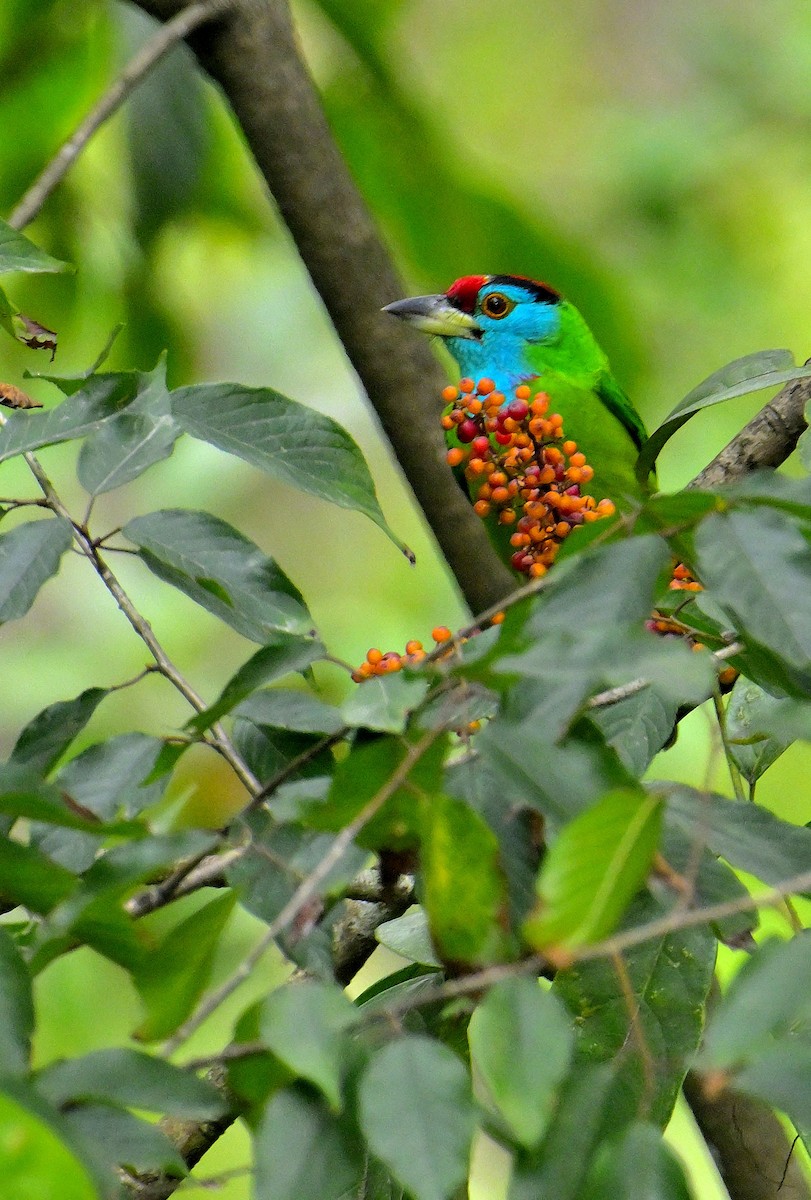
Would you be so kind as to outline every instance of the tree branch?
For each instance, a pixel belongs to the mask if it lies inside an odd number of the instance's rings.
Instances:
[[[792,452],[806,427],[805,410],[811,399],[811,380],[803,379],[788,384],[753,417],[750,421],[706,467],[688,484],[689,488],[710,490],[759,469],[779,466]]]
[[[425,339],[379,311],[383,305],[405,294],[404,286],[329,130],[314,84],[300,55],[286,0],[237,0],[231,12],[187,40],[205,69],[222,87],[348,355],[391,442],[400,465],[473,613],[481,611],[511,591],[512,579],[492,548],[485,530],[446,465],[444,440],[438,422],[440,390],[448,381]],[[137,0],[142,10],[164,21],[186,8],[186,0]]]

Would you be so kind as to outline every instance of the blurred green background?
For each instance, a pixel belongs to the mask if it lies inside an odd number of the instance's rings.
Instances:
[[[811,7],[789,0],[634,0],[583,0],[577,5],[528,0],[498,6],[483,0],[304,0],[294,5],[303,45],[336,135],[412,291],[444,290],[460,273],[511,272],[546,278],[579,304],[651,429],[692,386],[726,361],[765,347],[789,346],[802,361],[811,351],[806,319],[811,308]],[[415,569],[362,517],[294,493],[207,446],[180,442],[172,458],[97,505],[95,533],[161,506],[204,508],[233,523],[275,556],[302,590],[331,653],[355,663],[371,644],[387,649],[465,619],[463,605],[391,457],[357,382],[218,91],[199,77],[187,52],[177,51],[98,135],[28,233],[49,252],[77,263],[75,276],[11,277],[9,291],[18,306],[59,332],[58,372],[80,371],[93,360],[116,321],[126,322],[108,365],[149,369],[166,346],[170,384],[226,379],[272,386],[337,418],[356,437],[372,467],[385,513],[418,556]],[[4,0],[0,10],[0,210],[6,217],[26,187],[153,26],[131,5],[88,0]],[[0,752],[7,752],[21,726],[47,703],[134,676],[146,662],[143,648],[85,563],[71,556],[23,622],[0,627]],[[211,698],[252,647],[146,573],[140,563],[119,555],[113,565],[175,660],[203,695]],[[61,1013],[59,1040],[38,1046],[44,1059],[118,1039],[135,1022],[134,1001],[114,969],[84,950],[47,970],[40,981],[42,1015]],[[668,446],[659,473],[665,489],[686,483],[764,400],[750,397],[698,417]],[[184,705],[162,680],[151,678],[106,700],[84,742],[123,730],[169,731],[188,717]],[[729,790],[707,715],[698,711],[685,723],[675,747],[656,762],[655,773]],[[212,821],[241,802],[239,791],[211,755],[183,759],[175,794],[188,819]],[[759,800],[795,822],[811,820],[807,746],[787,752],[760,784]],[[46,360],[5,340],[0,347],[0,376],[52,404],[58,395],[49,384],[23,380],[23,369],[48,371]],[[41,457],[75,513],[86,503],[73,478],[74,447],[44,451]],[[86,990],[120,990],[121,1027],[99,1030]],[[35,495],[24,467],[4,465],[0,496]],[[341,671],[324,668],[319,679],[332,695],[345,686]],[[253,933],[245,922],[233,935],[236,960]],[[220,1193],[232,1200],[248,1194],[244,1179]]]

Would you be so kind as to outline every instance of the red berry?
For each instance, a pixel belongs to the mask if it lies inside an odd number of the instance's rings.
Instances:
[[[472,444],[473,451],[477,456],[482,457],[488,453],[490,446],[489,439],[485,436],[477,436],[474,440]]]
[[[523,399],[515,399],[507,407],[507,414],[517,421],[523,421],[527,416],[529,412],[529,407]]]
[[[505,432],[496,432],[495,437],[497,442],[501,445],[509,445],[512,440],[512,434]]]
[[[469,418],[461,422],[456,431],[459,441],[470,444],[479,433],[479,426],[477,422]]]

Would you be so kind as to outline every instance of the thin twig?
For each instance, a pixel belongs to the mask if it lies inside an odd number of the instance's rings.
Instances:
[[[107,119],[117,110],[146,75],[164,56],[197,27],[223,13],[233,5],[234,0],[200,0],[181,11],[157,31],[138,52],[73,133],[63,144],[22,198],[8,219],[8,225],[20,231],[37,216],[46,200],[62,180],[90,139]]]
[[[627,683],[604,691],[593,696],[587,703],[586,708],[591,709],[611,706],[628,698],[651,686],[651,681],[644,678],[638,678]],[[735,642],[713,653],[711,656],[720,666],[728,659],[742,652],[744,648],[742,644]]]
[[[37,481],[51,510],[71,525],[74,540],[82,554],[87,558],[135,632],[147,646],[155,661],[157,669],[184,697],[195,711],[204,712],[207,705],[174,665],[155,636],[150,625],[137,609],[124,589],[103,558],[86,529],[75,520],[65,506],[39,461],[31,452],[24,452],[23,458]],[[222,755],[251,794],[259,790],[259,781],[244,761],[221,726],[215,724],[211,730],[212,740],[208,743]]]
[[[316,896],[320,885],[342,858],[357,835],[405,781],[412,768],[440,735],[440,730],[431,730],[407,750],[403,760],[387,781],[336,836],[327,852],[314,869],[300,885],[272,922],[261,939],[236,970],[219,988],[204,999],[192,1015],[164,1046],[164,1055],[170,1055],[192,1035],[196,1030],[247,978],[277,937],[292,925],[306,904]]]

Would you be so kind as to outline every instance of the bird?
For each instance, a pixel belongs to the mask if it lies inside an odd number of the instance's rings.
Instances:
[[[551,410],[561,415],[566,438],[574,439],[594,472],[588,489],[596,496],[608,497],[621,512],[637,506],[649,488],[636,477],[635,467],[639,451],[647,436],[643,421],[613,374],[607,358],[578,309],[549,284],[518,275],[467,275],[456,280],[444,294],[418,296],[397,300],[385,306],[383,311],[443,340],[463,375],[473,380],[489,379],[508,405],[518,386],[526,384],[549,395]]]

